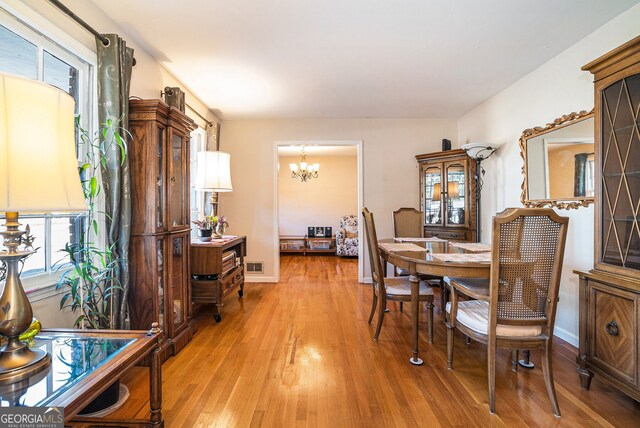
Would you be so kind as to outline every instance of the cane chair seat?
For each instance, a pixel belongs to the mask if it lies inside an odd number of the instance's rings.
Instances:
[[[489,303],[485,301],[473,300],[463,301],[458,303],[457,322],[479,334],[487,335],[489,323]],[[496,324],[496,335],[499,337],[532,337],[539,336],[542,332],[542,326],[528,326],[508,325]],[[449,301],[446,305],[447,314],[451,312],[451,304]]]
[[[406,301],[410,301],[411,295],[411,283],[408,277],[388,277],[384,279],[385,283],[387,298],[399,300],[398,298],[401,298]],[[419,301],[426,301],[429,296],[434,296],[433,290],[422,281],[419,283]]]

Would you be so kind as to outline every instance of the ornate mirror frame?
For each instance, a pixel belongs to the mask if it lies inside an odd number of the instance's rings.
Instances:
[[[574,112],[556,119],[552,123],[548,123],[545,127],[536,127],[524,130],[519,140],[520,154],[523,160],[522,175],[523,173],[523,182],[521,188],[521,203],[526,207],[532,208],[549,207],[553,207],[561,209],[576,209],[580,207],[586,207],[595,202],[593,197],[574,197],[559,199],[548,199],[530,200],[528,196],[527,152],[526,149],[528,140],[557,129],[563,128],[590,118],[594,117],[594,108],[590,111],[585,110],[578,112]]]

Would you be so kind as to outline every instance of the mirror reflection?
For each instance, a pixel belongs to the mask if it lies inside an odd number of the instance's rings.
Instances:
[[[526,139],[526,176],[528,200],[565,200],[579,198],[594,198],[594,118],[590,118]]]

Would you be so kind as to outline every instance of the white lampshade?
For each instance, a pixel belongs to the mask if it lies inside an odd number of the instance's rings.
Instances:
[[[441,197],[441,184],[439,183],[435,183],[433,186],[432,202],[433,201],[440,201]]]
[[[497,149],[497,147],[485,143],[479,142],[474,143],[468,143],[461,146],[461,149],[465,150],[465,151],[470,158],[478,160],[482,160],[487,158],[491,156]]]
[[[218,151],[203,151],[196,154],[196,173],[195,186],[196,190],[220,192],[232,192],[232,187],[230,171],[230,154]]]
[[[459,183],[455,181],[452,181],[447,183],[447,193],[449,198],[452,199],[457,199],[460,197],[459,190]]]
[[[29,212],[33,213],[54,212],[85,211],[87,208],[81,186],[75,149],[74,102],[72,97],[53,86],[21,77],[0,73],[0,212]]]

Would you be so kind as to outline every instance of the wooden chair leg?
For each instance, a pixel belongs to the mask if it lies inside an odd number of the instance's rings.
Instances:
[[[433,343],[433,320],[434,306],[433,301],[427,301],[427,311],[428,333],[428,340],[430,344]]]
[[[379,311],[378,312],[378,321],[376,330],[374,336],[374,340],[376,340],[377,342],[380,333],[384,317],[385,312],[385,308],[382,307],[382,304],[381,307]]]
[[[512,351],[512,371],[517,371],[518,366],[519,350],[515,349],[513,350]]]
[[[467,346],[471,344],[471,338],[468,336],[466,336],[466,344]]]
[[[400,307],[400,309],[399,307],[401,314],[403,311],[403,303],[401,300],[399,303]]]
[[[488,378],[489,400],[489,410],[491,414],[495,414],[495,384],[496,366],[496,362],[497,344],[495,336],[493,337],[490,336],[487,345],[488,359],[487,357],[488,371]]]
[[[543,373],[546,386],[549,397],[553,411],[554,415],[559,417],[561,416],[556,394],[554,382],[553,378],[552,361],[552,339],[550,338],[545,341],[545,347],[543,351],[542,366]]]
[[[453,360],[454,342],[454,338],[455,328],[449,323],[447,323],[447,359],[448,369],[453,370]]]
[[[375,313],[376,306],[377,306],[378,297],[374,292],[372,306],[370,314],[368,321],[369,324],[371,324],[373,317]]]

